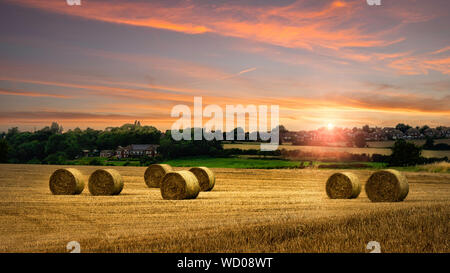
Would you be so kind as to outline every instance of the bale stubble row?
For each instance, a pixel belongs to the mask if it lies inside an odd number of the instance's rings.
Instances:
[[[113,169],[100,169],[92,173],[89,179],[89,185],[88,183],[89,192],[93,195],[116,195],[120,194],[124,186],[123,179],[119,172]]]
[[[51,192],[56,195],[71,195],[80,194],[84,190],[85,182],[84,177],[79,170],[72,168],[68,168],[66,169],[59,169],[54,172],[50,177],[49,182],[49,187]]]
[[[372,202],[399,202],[405,199],[409,192],[409,185],[405,176],[397,170],[388,169],[375,172],[370,176],[365,185],[365,190],[368,197]],[[349,199],[358,197],[361,190],[361,185],[358,178],[355,174],[348,172],[341,173],[336,173],[330,176],[326,183],[326,192],[329,197],[333,199]]]
[[[196,176],[192,172],[188,171],[174,171],[166,174],[163,178],[161,182],[161,188],[160,188],[163,199],[171,200],[194,199],[197,197],[201,189],[199,182]]]
[[[326,192],[328,196],[332,199],[350,199],[358,197],[361,191],[361,185],[358,177],[354,174],[350,172],[344,172],[340,173],[336,173],[330,176],[326,183]]]
[[[215,184],[215,175],[213,171],[205,167],[195,167],[188,170],[190,171],[174,171],[170,165],[164,164],[153,164],[147,168],[144,175],[144,179],[147,186],[153,188],[160,188],[162,199],[174,200],[189,199],[194,199],[198,196],[200,191],[211,191]],[[406,177],[399,171],[390,169],[374,172],[368,179],[365,186],[365,190],[368,197],[372,202],[399,202],[404,200],[409,192],[409,186]],[[83,192],[85,184],[85,178],[77,169],[73,168],[57,169],[50,177],[49,182],[50,191],[55,195],[75,195]],[[354,174],[350,172],[339,172],[331,175],[326,182],[326,192],[329,198],[334,199],[348,199],[357,198],[361,191],[361,184],[358,177]],[[89,190],[92,195],[119,195],[123,189],[124,185],[123,179],[119,172],[113,169],[101,169],[95,171],[90,175],[88,185]]]
[[[144,178],[145,184],[150,188],[160,188],[163,199],[175,200],[188,199],[195,199],[198,195],[200,191],[211,191],[215,184],[215,175],[213,171],[205,167],[196,167],[192,168],[188,171],[174,171],[170,165],[164,164],[153,164],[145,170]],[[119,172],[113,169],[100,169],[93,172],[90,176],[88,182],[88,188],[90,193],[95,196],[102,195],[119,195],[123,189],[124,185],[123,179]],[[60,195],[79,194],[84,190],[85,180],[84,176],[76,169],[72,168],[66,169],[58,169],[51,175],[49,184],[51,193]]]
[[[146,170],[144,174],[144,178],[146,185],[150,188],[160,188],[161,181],[164,176],[169,172],[173,171],[172,167],[170,165],[166,164],[151,164]]]
[[[83,192],[85,185],[85,178],[78,169],[71,168],[67,168],[65,169],[58,169],[50,176],[49,183],[50,191],[55,195],[73,195],[80,194]],[[120,194],[124,186],[124,182],[122,177],[119,172],[113,169],[100,169],[93,172],[90,176],[88,182],[88,186],[89,192],[93,195],[116,195]]]
[[[405,176],[400,172],[396,170],[387,169],[389,170],[378,171],[372,174],[369,178],[366,184],[365,189],[367,195],[370,200],[374,202],[399,202],[405,199],[409,192],[409,185]]]
[[[145,170],[144,178],[146,185],[151,188],[160,188],[162,199],[174,200],[187,199],[193,199],[197,197],[200,191],[211,191],[215,184],[215,175],[213,171],[206,167],[194,167],[186,171],[174,171],[170,165],[166,164],[152,164]]]

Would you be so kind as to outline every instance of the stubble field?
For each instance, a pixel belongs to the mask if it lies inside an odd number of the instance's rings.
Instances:
[[[363,184],[363,189],[359,198],[351,200],[330,200],[325,193],[325,181],[335,170],[294,169],[272,170],[216,169],[216,185],[212,192],[201,192],[196,200],[169,201],[162,199],[159,189],[148,189],[143,181],[144,167],[111,167],[121,172],[126,184],[120,196],[91,196],[86,188],[80,196],[53,196],[48,189],[48,178],[54,170],[64,166],[28,165],[8,165],[0,165],[0,252],[67,252],[66,245],[71,241],[80,242],[81,252],[367,252],[366,245],[370,240],[380,242],[382,252],[450,252],[449,232],[450,206],[450,174],[418,173],[406,172],[411,191],[403,203],[371,203],[364,192],[364,184],[372,171],[366,170],[354,170]],[[75,166],[87,177],[98,167],[90,166]]]

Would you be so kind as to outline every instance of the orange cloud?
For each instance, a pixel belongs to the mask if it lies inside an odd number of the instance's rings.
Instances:
[[[42,81],[38,80],[34,80],[11,78],[0,78],[0,80],[5,81],[28,83],[51,86],[65,87],[72,88],[81,89],[89,91],[96,91],[85,94],[86,95],[92,95],[109,96],[123,98],[148,99],[155,100],[159,99],[177,101],[183,101],[183,99],[191,98],[193,95],[185,95],[173,93],[169,94],[165,92],[148,90],[142,90],[127,88],[106,86],[102,85],[68,83],[62,82]],[[170,87],[163,87],[163,90],[170,90]]]
[[[269,96],[241,95],[236,97],[212,95],[203,97],[203,104],[218,104],[222,106],[228,104],[232,105],[241,104],[270,105],[279,105],[280,109],[291,110],[318,109],[316,108],[331,109],[355,109],[363,111],[404,112],[441,113],[450,114],[450,96],[446,96],[439,98],[435,98],[399,92],[385,92],[381,93],[366,92],[328,93],[323,96],[313,97],[292,97],[288,96],[278,97]],[[0,78],[0,80],[4,80],[42,85],[76,88],[90,91],[84,96],[100,96],[117,97],[118,99],[129,98],[141,100],[145,98],[145,102],[149,103],[149,107],[155,105],[155,102],[164,102],[168,114],[172,105],[180,104],[192,105],[195,94],[189,93],[169,93],[160,91],[136,89],[87,84],[78,84],[59,82],[41,81],[22,79],[10,79]],[[169,86],[164,88],[171,89]]]
[[[64,1],[15,0],[9,2],[25,6],[37,8],[57,13],[113,23],[162,29],[192,34],[211,32],[226,36],[237,37],[292,48],[300,48],[311,49],[316,46],[337,49],[345,47],[371,47],[389,45],[391,40],[378,37],[377,33],[366,34],[359,23],[343,25],[349,22],[351,17],[357,17],[363,6],[357,1],[334,1],[325,5],[318,5],[312,8],[303,1],[297,1],[290,5],[281,7],[274,6],[252,7],[236,4],[231,4],[211,6],[185,2],[170,6],[159,3],[149,2],[113,2],[87,1],[80,7],[68,7]]]
[[[389,66],[397,70],[402,74],[411,75],[428,74],[430,70],[441,72],[443,74],[450,74],[450,57],[447,53],[450,51],[450,47],[446,47],[435,51],[414,56],[409,56],[401,57],[392,61]]]
[[[412,57],[411,51],[389,53],[361,52],[354,48],[376,48],[389,46],[404,41],[405,37],[399,37],[398,30],[407,24],[427,21],[443,14],[429,8],[411,7],[407,8],[399,3],[390,3],[388,9],[383,9],[383,19],[376,19],[378,15],[372,15],[376,10],[367,11],[367,6],[359,0],[321,2],[315,1],[298,0],[288,5],[280,6],[276,5],[252,6],[239,3],[209,4],[187,1],[172,5],[162,2],[147,2],[85,1],[81,7],[69,7],[61,0],[8,0],[12,3],[40,9],[56,13],[106,22],[174,31],[190,34],[214,33],[288,48],[299,48],[313,51],[319,55],[332,57],[334,63],[347,65],[348,61],[372,63],[377,70],[386,65],[407,75],[425,74],[430,70],[436,70],[448,75],[448,62],[444,59],[440,62],[433,59],[424,60],[417,56]],[[195,77],[203,75],[213,77],[211,73],[215,73],[218,79],[237,78],[220,71],[216,71],[191,64],[190,70],[166,60],[160,62],[159,69],[167,69],[175,72],[179,66],[178,73]],[[85,49],[83,53],[97,55],[134,62],[150,61],[148,57],[131,56]],[[373,26],[390,20],[389,24],[377,30]],[[449,51],[447,47],[432,53],[437,54]],[[293,62],[291,59],[284,62]]]

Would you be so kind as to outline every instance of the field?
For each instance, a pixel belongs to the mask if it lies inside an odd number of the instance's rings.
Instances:
[[[269,170],[231,169],[214,169],[217,177],[216,186],[212,192],[202,192],[196,200],[170,201],[162,200],[159,190],[146,188],[143,179],[144,167],[111,167],[121,172],[126,183],[122,195],[110,197],[91,196],[86,189],[80,196],[52,196],[48,188],[48,178],[53,171],[62,166],[26,165],[0,165],[0,252],[67,252],[66,244],[71,241],[79,241],[82,252],[366,252],[366,244],[370,241],[380,241],[382,252],[450,252],[449,232],[450,206],[450,173],[423,173],[405,172],[410,184],[410,193],[403,203],[371,203],[363,190],[359,198],[352,200],[329,200],[324,192],[325,181],[335,170],[293,169]],[[364,182],[372,172],[368,170],[353,170]],[[93,166],[76,166],[86,176],[97,168]]]
[[[392,141],[368,141],[367,144],[369,148],[386,148],[391,147],[394,145],[395,141],[391,140]],[[422,139],[420,140],[408,140],[408,142],[411,142],[419,146],[421,146],[425,144],[426,140]],[[446,144],[450,144],[450,139],[435,139],[434,142],[434,144],[444,143]]]
[[[301,163],[300,161],[282,160],[284,159],[271,157],[263,158],[259,158],[252,156],[256,158],[250,158],[246,156],[232,157],[223,158],[204,156],[196,156],[192,157],[187,157],[168,160],[161,162],[167,164],[178,167],[197,166],[205,166],[211,168],[246,168],[253,169],[260,168],[264,169],[283,168],[291,168],[298,167]],[[94,159],[101,164],[98,166],[127,166],[126,163],[129,166],[141,166],[139,159],[121,160],[112,160],[100,157],[84,157],[79,159],[70,161],[70,164],[75,165],[90,165],[89,162]]]
[[[182,158],[170,160],[162,162],[177,167],[201,166],[205,166],[211,168],[231,168],[254,169],[263,169],[286,168],[294,168],[300,166],[300,161],[294,161],[286,160],[275,158],[270,159],[237,157],[223,158],[201,157],[192,157],[188,158]]]
[[[347,152],[353,154],[365,154],[370,155],[374,154],[391,155],[391,150],[385,145],[389,145],[390,142],[371,142],[376,144],[369,144],[369,148],[346,147],[324,146],[302,146],[287,144],[279,145],[279,149],[294,150],[300,150],[304,152],[313,152],[317,153],[330,152]],[[236,148],[245,150],[252,149],[259,149],[259,143],[236,143],[234,144],[223,144],[223,147],[226,149]],[[437,157],[441,158],[446,156],[450,158],[450,151],[423,150],[422,155],[429,158],[432,157]],[[444,143],[448,142],[442,141]]]

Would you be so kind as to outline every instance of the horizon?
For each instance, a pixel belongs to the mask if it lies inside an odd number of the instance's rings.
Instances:
[[[402,123],[401,122],[391,126],[373,126],[369,124],[364,125],[359,127],[358,126],[344,127],[337,126],[333,125],[332,127],[326,125],[312,129],[305,130],[307,129],[294,130],[290,129],[282,124],[278,125],[284,127],[288,131],[292,132],[311,131],[325,130],[326,131],[333,131],[337,129],[347,130],[351,130],[355,128],[359,129],[363,129],[364,126],[369,126],[370,129],[377,128],[381,129],[388,128],[395,128],[399,124],[403,124],[410,127],[415,129],[420,128],[427,126],[430,128],[435,129],[439,127],[450,127],[443,125],[438,125],[434,127],[426,124],[414,126],[414,125]],[[125,123],[118,126],[108,126],[103,128],[81,127],[70,128],[66,129],[62,124],[56,121],[52,121],[58,124],[63,129],[61,133],[65,133],[71,130],[79,129],[82,130],[92,129],[94,130],[105,131],[109,128],[119,128],[125,125],[136,125],[136,123]],[[0,130],[0,134],[1,133],[7,134],[9,129],[17,128],[21,132],[35,132],[51,126],[51,123],[38,128],[33,128],[33,130],[22,130],[19,126],[14,126],[9,128],[5,131]],[[134,122],[140,122],[139,126],[143,127],[147,126],[156,128],[158,130],[162,133],[172,130],[170,128],[162,129],[157,126],[150,124],[144,124],[138,120]],[[233,130],[238,129],[243,127],[234,127]],[[246,128],[244,133],[250,133]],[[188,129],[195,129],[196,127],[185,128]],[[227,133],[224,130],[223,133]],[[204,127],[201,128],[204,129]]]
[[[65,129],[88,127],[96,129],[119,125],[133,119],[168,130],[175,119],[169,115],[173,105],[184,104],[192,108],[194,96],[203,96],[205,104],[280,105],[280,123],[293,130],[311,130],[329,125],[345,128],[366,125],[390,128],[401,122],[413,126],[450,126],[450,38],[448,34],[450,2],[443,0],[421,1],[382,1],[382,6],[368,6],[365,0],[329,1],[300,0],[219,2],[191,1],[81,1],[81,6],[68,6],[64,0],[8,0],[0,2],[1,57],[0,74],[0,132],[15,126],[29,131],[58,119]]]

